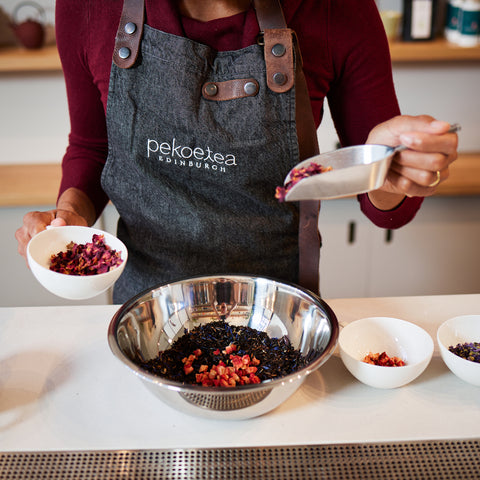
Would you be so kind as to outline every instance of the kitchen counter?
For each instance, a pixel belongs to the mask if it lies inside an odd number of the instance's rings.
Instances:
[[[0,207],[39,205],[54,205],[56,200],[61,177],[61,164],[26,164],[12,165],[0,165]],[[461,153],[458,160],[451,166],[449,179],[438,187],[436,195],[441,196],[457,196],[480,195],[480,153]]]
[[[422,325],[435,339],[435,351],[432,361],[423,374],[412,383],[399,389],[379,390],[361,384],[345,369],[337,352],[317,371],[310,375],[295,394],[275,410],[261,417],[239,421],[210,420],[187,416],[163,404],[110,352],[107,340],[107,327],[118,307],[109,305],[91,306],[0,308],[0,452],[76,451],[250,447],[333,444],[480,438],[480,389],[464,382],[452,374],[443,363],[436,344],[436,330],[443,321],[453,316],[480,313],[480,295],[471,295],[348,299],[327,300],[342,324],[367,316],[394,316]]]

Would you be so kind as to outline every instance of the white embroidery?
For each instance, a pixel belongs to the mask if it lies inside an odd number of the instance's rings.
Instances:
[[[170,163],[180,166],[186,166],[194,168],[201,168],[224,172],[226,171],[226,167],[237,166],[235,155],[228,153],[215,152],[208,146],[202,148],[197,146],[193,147],[179,143],[175,137],[171,142],[166,141],[160,142],[154,139],[147,139],[147,158],[155,158],[161,162]]]

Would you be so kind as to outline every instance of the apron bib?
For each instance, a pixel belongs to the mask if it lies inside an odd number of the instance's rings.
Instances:
[[[102,175],[102,186],[120,214],[117,234],[129,249],[129,259],[124,272],[114,287],[114,303],[122,303],[142,291],[155,285],[197,275],[237,273],[274,277],[289,282],[299,283],[299,204],[279,203],[274,197],[275,187],[282,184],[285,175],[300,159],[296,120],[296,88],[293,84],[293,75],[287,72],[282,79],[268,74],[263,45],[253,45],[237,51],[218,52],[205,45],[143,25],[143,2],[125,1],[114,57],[119,62],[112,65],[107,107],[108,157]],[[127,31],[134,29],[134,43],[128,46],[130,52],[122,51],[122,34],[132,41]],[[310,212],[309,229],[318,218]],[[130,4],[137,4],[136,13],[132,13]],[[305,285],[318,291],[318,284]]]

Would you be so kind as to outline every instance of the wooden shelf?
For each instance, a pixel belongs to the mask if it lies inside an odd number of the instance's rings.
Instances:
[[[0,207],[35,206],[46,206],[55,204],[61,177],[61,164],[20,164],[18,165],[0,165]],[[461,153],[459,159],[451,166],[449,179],[438,187],[436,195],[441,196],[457,196],[480,195],[480,153]]]
[[[19,164],[17,165],[0,165],[0,207],[34,206],[38,205],[40,206],[55,205],[61,178],[61,164]]]
[[[450,177],[438,187],[436,195],[443,196],[459,196],[480,195],[480,153],[460,153],[458,158],[452,165],[450,169]]]
[[[0,48],[0,73],[19,72],[57,72],[61,71],[61,64],[56,45],[53,45],[34,50],[29,50],[24,48],[14,47],[8,47]]]
[[[466,48],[457,46],[441,38],[433,41],[421,42],[392,42],[390,46],[392,63],[423,62],[442,62],[463,61],[472,62],[480,61],[480,46]],[[31,50],[15,47],[8,47],[0,48],[0,73],[13,72],[38,72],[61,71],[61,65],[56,46],[52,45],[38,50]]]
[[[476,62],[480,61],[480,46],[470,47],[461,47],[448,42],[443,38],[432,41],[422,42],[394,42],[390,43],[390,47],[392,63],[413,62]]]

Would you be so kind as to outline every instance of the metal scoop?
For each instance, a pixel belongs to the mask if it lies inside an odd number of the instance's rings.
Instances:
[[[356,195],[380,188],[383,184],[387,175],[394,154],[409,148],[403,145],[393,147],[382,145],[361,145],[343,148],[315,156],[301,162],[289,172],[284,181],[284,187],[290,181],[294,169],[306,168],[313,163],[333,168],[329,171],[303,178],[289,189],[285,197],[285,201],[314,200],[323,200]],[[457,132],[461,127],[457,124],[453,124],[448,132]]]

